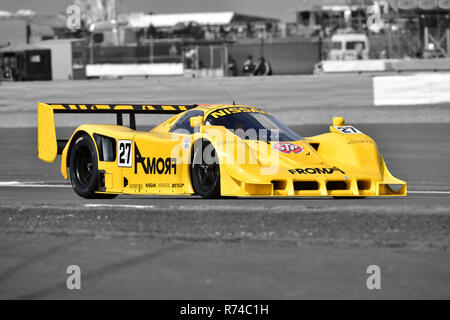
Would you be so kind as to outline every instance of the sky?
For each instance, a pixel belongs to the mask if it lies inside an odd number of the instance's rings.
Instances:
[[[121,0],[124,1],[128,12],[138,12],[171,13],[201,12],[216,11],[231,11],[281,19],[286,22],[290,22],[295,21],[295,10],[304,0]],[[41,14],[48,13],[55,13],[64,12],[66,7],[74,2],[72,0],[0,0],[0,10],[4,10],[14,12],[20,9],[31,9]]]

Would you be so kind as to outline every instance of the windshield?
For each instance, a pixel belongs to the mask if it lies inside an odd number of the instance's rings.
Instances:
[[[340,50],[342,49],[342,42],[333,41],[331,44],[331,48],[333,49]]]
[[[295,141],[303,138],[273,117],[258,109],[242,107],[236,107],[234,108],[229,108],[221,109],[211,113],[207,118],[205,122],[206,125],[219,126],[223,126],[243,139],[251,140],[274,141]]]
[[[361,41],[348,41],[350,42],[346,42],[346,49],[349,50],[354,50],[358,48],[356,47],[360,47],[361,49],[365,49],[365,42]]]

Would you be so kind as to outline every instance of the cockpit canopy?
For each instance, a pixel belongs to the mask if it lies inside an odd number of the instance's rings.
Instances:
[[[295,141],[300,140],[303,138],[272,116],[259,109],[244,107],[231,107],[216,110],[210,113],[205,120],[205,125],[216,126],[222,126],[231,131],[243,139],[251,140],[272,141],[276,142]]]

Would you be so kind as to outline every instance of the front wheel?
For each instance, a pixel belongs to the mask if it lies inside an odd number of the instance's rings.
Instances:
[[[78,137],[70,151],[69,167],[71,183],[75,192],[81,197],[89,199],[95,198],[104,199],[110,199],[118,196],[114,194],[99,194],[95,192],[98,190],[98,162],[96,148],[90,136],[86,134],[83,134]]]
[[[220,168],[216,152],[212,144],[208,141],[200,139],[194,143],[194,153],[191,168],[191,178],[194,189],[196,193],[205,198],[219,198],[221,194],[220,189]]]

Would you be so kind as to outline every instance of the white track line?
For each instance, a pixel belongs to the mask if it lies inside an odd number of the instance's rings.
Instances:
[[[152,205],[132,205],[106,204],[86,204],[83,206],[90,208],[100,208],[104,207],[117,208],[123,208],[142,209],[148,209],[156,207]]]
[[[408,194],[450,194],[450,191],[407,191]]]
[[[40,182],[28,182],[8,181],[0,181],[0,187],[22,187],[22,188],[26,187],[30,187],[51,188],[68,188],[72,186],[69,184],[58,184],[54,183],[54,184],[50,183]]]

